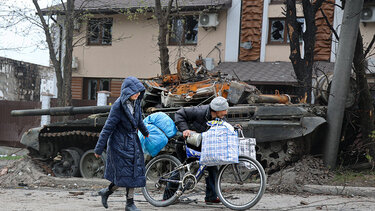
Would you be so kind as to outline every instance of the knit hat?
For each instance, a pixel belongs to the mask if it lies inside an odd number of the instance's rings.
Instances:
[[[227,99],[224,98],[224,97],[218,96],[220,97],[216,97],[211,101],[210,106],[210,108],[215,111],[223,111],[228,109],[229,107],[229,103],[228,105]]]

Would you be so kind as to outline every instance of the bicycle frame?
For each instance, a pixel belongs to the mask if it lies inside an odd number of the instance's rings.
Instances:
[[[190,148],[185,144],[184,146],[185,148],[187,158],[198,158],[198,159],[200,158],[201,152],[194,150]],[[196,181],[197,179],[198,183],[203,175],[203,173],[207,166],[205,165],[203,165],[199,164],[199,167],[196,174],[195,175]],[[190,171],[189,167],[188,170]]]

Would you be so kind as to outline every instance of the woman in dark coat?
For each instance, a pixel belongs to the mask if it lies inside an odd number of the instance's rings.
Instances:
[[[99,139],[95,148],[95,156],[100,157],[106,145],[107,152],[106,168],[104,177],[112,183],[108,187],[103,189],[98,194],[102,196],[102,203],[105,208],[108,208],[107,199],[118,187],[126,187],[127,193],[127,201],[125,210],[138,210],[135,205],[133,200],[134,192],[134,188],[139,187],[144,187],[146,182],[145,179],[145,168],[143,152],[137,133],[138,128],[146,138],[149,133],[142,120],[141,105],[140,105],[145,89],[142,83],[136,77],[129,77],[124,80],[121,89],[121,95],[114,103],[111,109],[107,120],[100,134]]]

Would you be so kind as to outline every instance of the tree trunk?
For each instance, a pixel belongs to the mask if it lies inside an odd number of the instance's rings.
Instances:
[[[292,63],[297,79],[298,83],[298,89],[297,93],[300,98],[304,100],[305,94],[307,97],[306,102],[311,102],[312,75],[312,70],[314,59],[314,53],[316,28],[315,21],[315,15],[318,9],[321,5],[324,0],[318,0],[313,4],[311,4],[310,0],[303,0],[302,2],[304,17],[305,18],[306,30],[303,34],[304,48],[304,58],[301,58],[300,45],[298,29],[297,15],[296,8],[296,0],[286,0],[286,21],[288,33],[290,40],[290,59]]]
[[[375,143],[372,138],[370,138],[371,133],[374,129],[374,118],[373,114],[374,110],[372,97],[370,93],[366,77],[365,55],[363,51],[363,40],[359,29],[358,33],[353,62],[356,76],[356,82],[359,92],[358,106],[360,111],[360,124],[364,146],[365,146],[366,154],[370,156],[370,160],[373,164],[375,156]]]
[[[161,70],[161,75],[163,76],[167,74],[170,74],[169,63],[169,51],[167,45],[167,38],[168,30],[169,18],[173,0],[169,0],[168,5],[168,6],[164,11],[162,8],[161,1],[159,0],[155,0],[155,15],[157,19],[159,27],[158,43],[160,55],[159,60],[160,60]]]
[[[63,80],[61,68],[61,61],[57,59],[56,54],[56,50],[55,50],[51,34],[50,29],[43,16],[43,14],[41,10],[37,0],[33,0],[33,3],[37,11],[37,14],[41,22],[42,26],[44,32],[46,37],[46,41],[48,46],[50,59],[55,70],[56,77],[57,81],[58,99],[58,106],[63,106],[64,104],[64,100],[63,102],[64,97],[63,90]]]
[[[74,20],[74,0],[67,0],[66,5],[66,10],[64,22],[65,34],[65,52],[63,66],[64,74],[63,89],[64,97],[64,101],[63,106],[70,106],[71,104],[71,97],[72,99],[71,90],[72,68],[72,64],[73,42],[73,36],[74,24],[73,26]]]
[[[167,35],[168,31],[167,24],[169,23],[165,23],[163,24],[159,24],[159,32],[158,43],[160,54],[159,60],[160,58],[161,72],[162,76],[167,75],[165,74],[170,74],[169,63],[169,51],[167,45]]]

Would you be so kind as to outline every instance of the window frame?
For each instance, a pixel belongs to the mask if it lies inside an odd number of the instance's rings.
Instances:
[[[86,42],[88,46],[111,46],[112,44],[113,18],[111,17],[107,17],[105,18],[92,18],[88,19],[87,24],[87,42]],[[92,21],[96,21],[96,23],[98,26],[98,42],[93,42],[92,43],[91,38],[93,35],[91,33],[91,26],[90,22]],[[106,30],[107,28],[104,26],[107,24],[110,23],[110,32],[109,37],[110,35],[109,41],[108,43],[104,43]]]
[[[270,0],[270,4],[284,4],[286,0]],[[302,3],[302,0],[296,0],[297,5],[298,4]]]
[[[290,41],[286,26],[286,18],[269,18],[268,23],[269,24],[268,29],[268,43],[266,44],[273,45],[287,45],[291,42]],[[284,21],[284,25],[283,42],[276,41],[272,41],[271,39],[272,33],[272,21],[274,21],[275,20],[279,20]],[[300,19],[303,19],[302,32],[306,31],[305,30],[305,21],[304,17],[297,17],[297,22],[299,18]],[[302,43],[303,41],[303,39],[302,34],[300,37],[299,42]]]
[[[90,100],[97,100],[97,93],[100,91],[111,91],[111,79],[105,78],[86,78],[86,80],[87,82],[85,87],[83,88],[87,90],[87,99]],[[91,86],[92,85],[91,82],[96,82],[96,88],[95,95],[94,99],[91,99],[92,94],[91,91],[92,91]],[[104,82],[108,82],[108,90],[104,90],[103,85]]]
[[[168,46],[196,46],[198,43],[198,34],[199,30],[198,26],[199,22],[199,16],[195,14],[188,14],[186,15],[172,16],[171,20],[169,21],[168,40],[167,38]],[[186,43],[186,37],[187,31],[186,27],[187,19],[188,16],[195,17],[196,22],[197,20],[196,26],[197,28],[196,41],[195,43]],[[180,43],[177,41],[172,41],[172,33],[173,23],[175,20],[179,20],[180,19],[185,20],[183,23],[183,30],[181,43]]]

